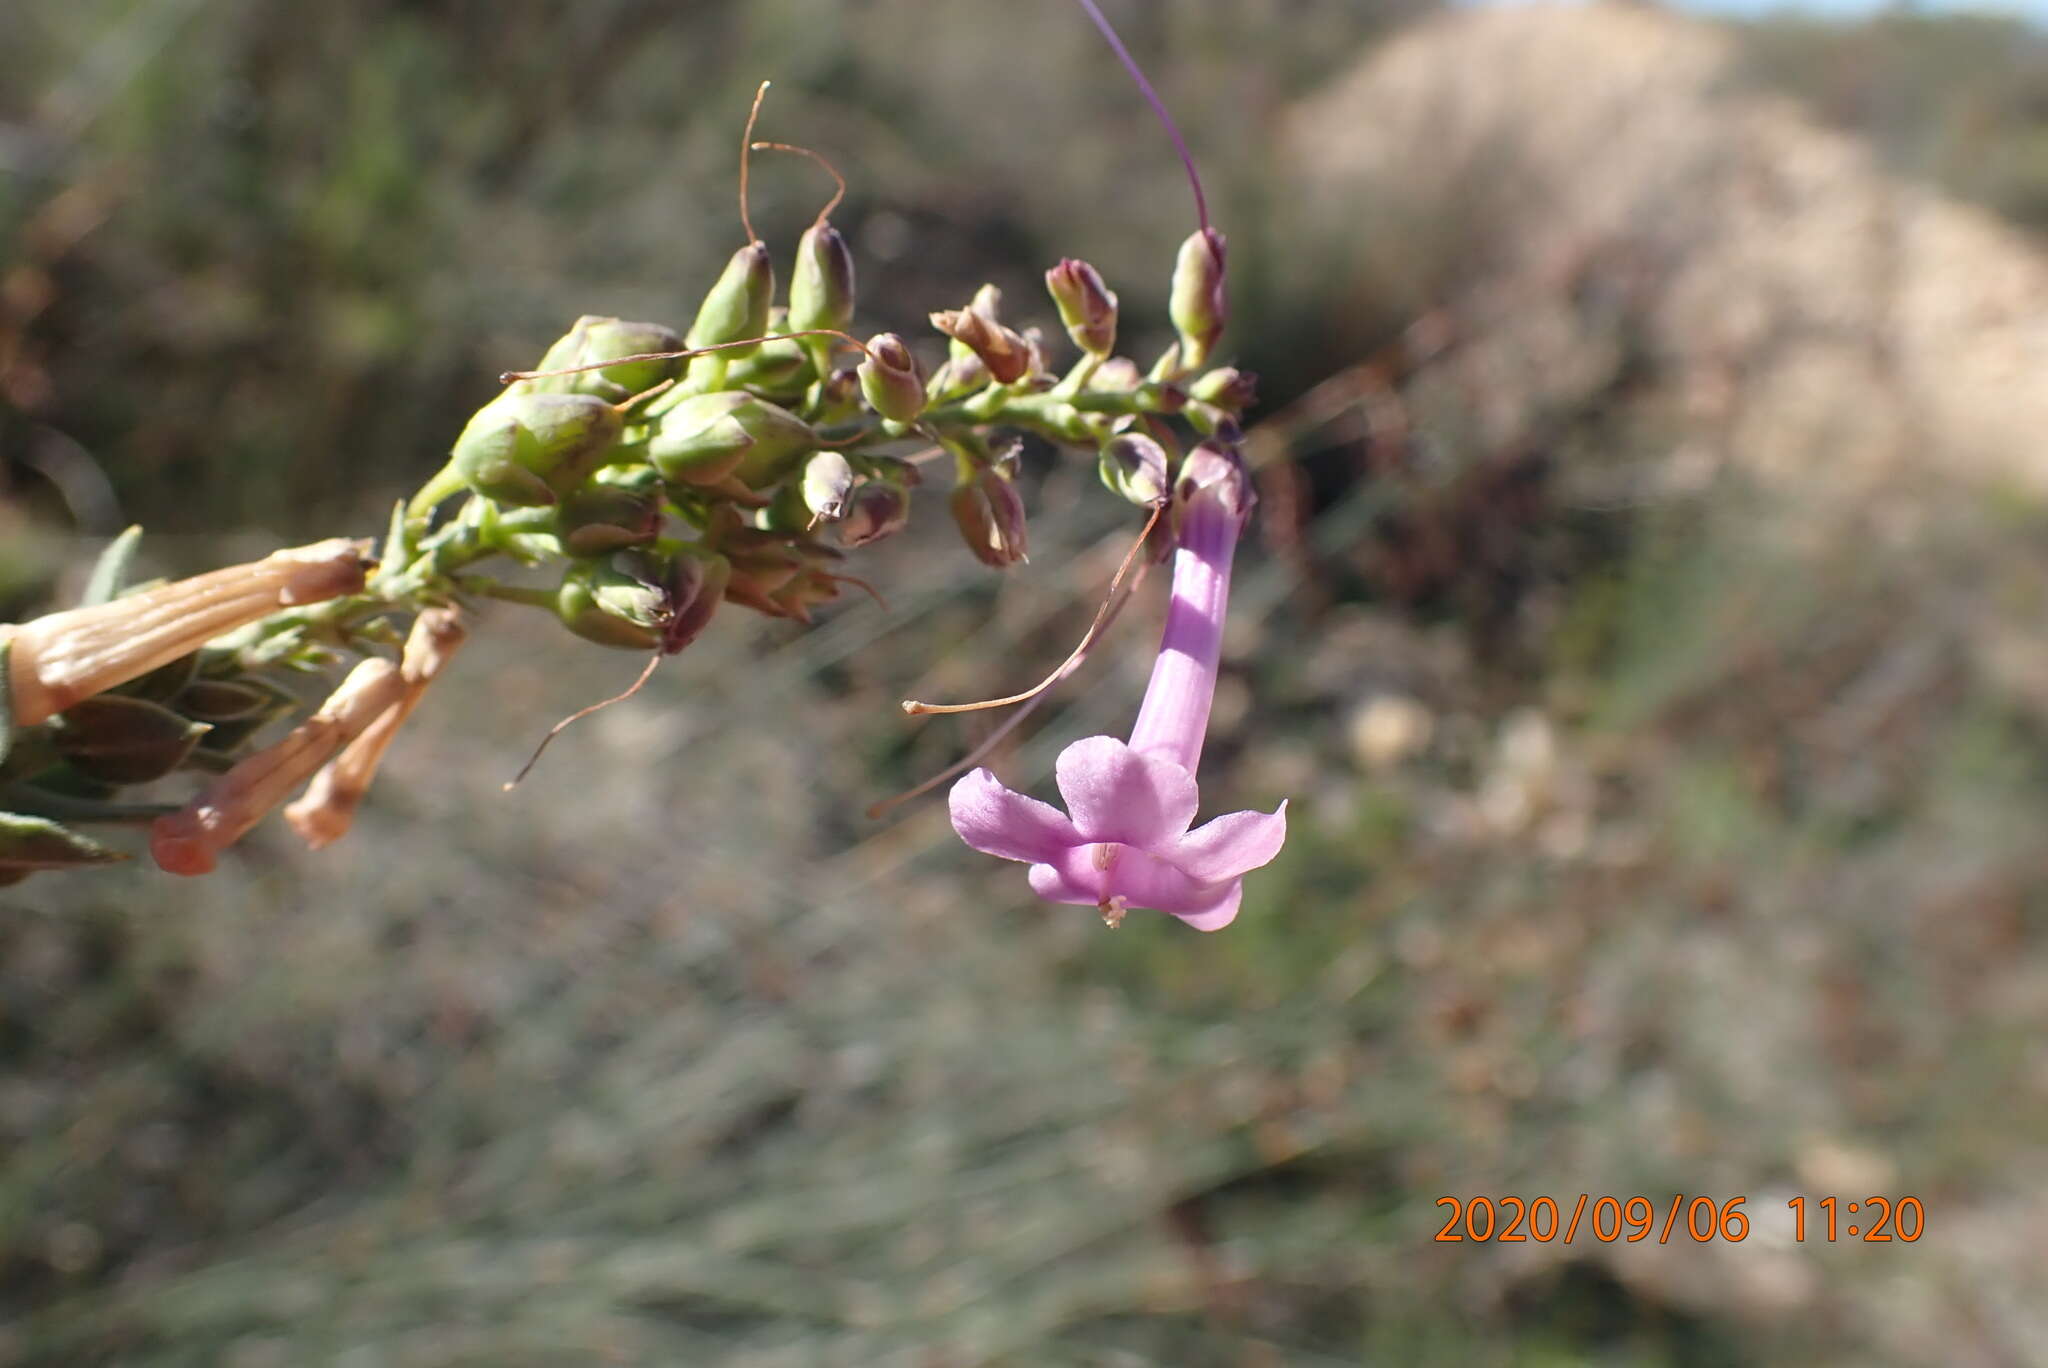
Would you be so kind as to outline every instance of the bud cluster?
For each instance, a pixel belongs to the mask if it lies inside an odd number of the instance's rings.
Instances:
[[[778,298],[775,254],[759,240],[738,249],[681,333],[665,325],[586,315],[462,428],[442,469],[399,509],[375,561],[362,543],[332,541],[188,580],[119,595],[120,565],[95,579],[102,591],[92,605],[0,631],[0,810],[0,880],[118,857],[64,823],[152,820],[152,851],[165,869],[198,874],[270,809],[310,782],[289,820],[317,848],[346,832],[382,753],[464,635],[469,604],[488,599],[538,608],[587,642],[662,655],[683,650],[726,605],[804,622],[852,582],[841,562],[904,527],[928,460],[950,458],[949,510],[972,556],[999,569],[1027,559],[1026,503],[1018,476],[1021,433],[1089,454],[1110,491],[1138,506],[1161,507],[1182,464],[1174,420],[1197,435],[1232,434],[1253,395],[1252,378],[1233,369],[1205,370],[1224,317],[1222,237],[1205,228],[1181,248],[1170,291],[1176,342],[1148,367],[1116,354],[1119,299],[1090,265],[1069,258],[1045,274],[1051,307],[1080,357],[1058,374],[1043,331],[1008,317],[999,291],[986,286],[964,307],[930,314],[945,353],[928,369],[913,342],[887,331],[856,340],[856,267],[845,236],[822,217],[798,241],[786,297]],[[330,667],[349,653],[362,658],[338,689],[290,733],[258,748],[259,732],[303,705],[281,677]],[[216,775],[200,797],[172,809],[120,803],[118,790],[184,769]]]

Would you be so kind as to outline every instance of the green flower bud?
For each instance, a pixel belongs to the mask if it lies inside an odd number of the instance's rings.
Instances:
[[[474,416],[456,441],[450,464],[465,485],[480,496],[513,506],[555,503],[561,492],[579,485],[603,460],[621,435],[622,421],[612,406],[596,396],[580,394],[507,394],[487,405]]]
[[[773,263],[765,244],[757,241],[738,250],[703,302],[686,339],[687,347],[700,348],[759,337],[765,335],[775,286]],[[735,347],[718,355],[734,361],[751,354],[752,348]]]
[[[724,391],[689,397],[661,416],[648,444],[647,459],[670,484],[715,485],[734,475],[752,488],[763,488],[786,475],[797,459],[817,448],[816,433],[793,413],[743,391]]]
[[[1140,432],[1124,432],[1111,437],[1101,449],[1098,466],[1101,481],[1113,492],[1137,505],[1148,507],[1164,502],[1169,490],[1168,458],[1165,448],[1151,436]]]
[[[594,481],[569,494],[555,510],[555,530],[564,551],[572,557],[588,558],[656,540],[662,527],[662,491],[658,475],[643,466],[649,478],[646,488]]]
[[[543,371],[567,369],[621,357],[680,350],[683,342],[673,330],[657,324],[629,322],[609,317],[585,315],[577,320],[570,332],[553,344],[535,369]],[[594,395],[615,402],[642,392],[677,374],[683,363],[674,358],[624,363],[595,370],[518,382],[512,389],[527,393],[577,393]]]
[[[1026,520],[1023,505],[1010,476],[994,465],[963,471],[963,477],[950,496],[950,510],[970,551],[985,564],[1001,569],[1028,559]]]
[[[834,451],[820,451],[806,462],[799,486],[805,506],[816,519],[836,520],[844,513],[847,499],[855,480],[855,474],[850,464],[841,453]]]
[[[898,422],[908,423],[917,420],[926,406],[926,391],[914,356],[901,337],[893,333],[881,333],[868,340],[868,356],[855,368],[862,392],[870,406],[883,417]]]
[[[847,510],[839,526],[839,541],[844,548],[853,549],[879,541],[900,531],[907,523],[910,499],[906,490],[887,480],[871,480],[857,487],[849,498]]]
[[[1007,385],[1024,378],[1030,371],[1030,358],[1027,344],[1021,336],[977,309],[937,311],[929,316],[935,328],[973,352],[987,368],[988,373],[999,383]]]
[[[807,230],[800,240],[790,286],[789,324],[792,331],[815,329],[845,330],[852,322],[855,309],[855,268],[852,254],[842,234],[828,222],[820,220]],[[823,337],[802,338],[803,346],[819,376],[828,373],[831,339]]]
[[[132,697],[102,695],[79,702],[57,717],[56,750],[76,770],[91,778],[114,784],[148,783],[175,771],[186,760],[201,737],[211,729],[207,723],[191,721],[155,703]]]
[[[1181,341],[1180,363],[1190,369],[1203,367],[1228,318],[1225,282],[1225,238],[1213,229],[1204,228],[1189,236],[1180,248],[1171,286],[1169,313]]]
[[[1114,349],[1118,317],[1118,297],[1109,290],[1098,272],[1088,263],[1075,259],[1063,259],[1057,266],[1046,273],[1046,282],[1067,332],[1078,348],[1098,358],[1107,358]]]

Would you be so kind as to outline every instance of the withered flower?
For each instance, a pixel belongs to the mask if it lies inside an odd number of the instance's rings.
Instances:
[[[366,570],[366,543],[339,537],[145,590],[98,605],[54,613],[10,629],[9,675],[15,723],[33,726],[83,700],[141,676],[195,650],[213,639],[285,607],[316,603],[363,590]]]
[[[157,819],[150,829],[151,854],[164,871],[187,876],[212,872],[220,852],[237,841],[290,792],[316,772],[403,696],[406,686],[399,667],[380,657],[360,662],[316,714],[278,742],[252,754],[215,780],[200,796],[180,810]]]
[[[285,819],[313,850],[323,848],[345,836],[392,740],[424,695],[427,687],[442,671],[467,639],[467,628],[455,607],[439,607],[424,611],[416,618],[404,648],[400,669],[403,690],[342,752],[318,771],[302,797],[284,809]]]

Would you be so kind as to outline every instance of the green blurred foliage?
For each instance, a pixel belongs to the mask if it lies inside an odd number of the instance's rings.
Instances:
[[[1744,53],[1755,79],[1795,95],[1827,121],[1868,141],[1885,161],[1905,174],[1986,205],[2012,221],[2037,229],[2048,228],[2048,36],[2019,18],[1994,14],[1919,14],[1900,10],[1850,26],[1787,15],[1757,21],[1741,28]]]
[[[368,514],[396,486],[421,481],[441,454],[447,415],[482,403],[499,371],[527,363],[579,312],[685,319],[719,264],[742,239],[734,196],[739,129],[756,82],[775,79],[761,134],[815,146],[848,174],[851,196],[837,216],[862,250],[864,316],[919,337],[929,309],[960,305],[988,273],[1025,301],[1043,295],[1038,273],[1065,254],[1091,257],[1113,278],[1132,318],[1158,317],[1173,244],[1192,222],[1185,187],[1164,139],[1077,9],[932,5],[905,0],[682,5],[596,0],[574,6],[377,3],[301,11],[239,0],[37,1],[0,14],[0,117],[9,132],[0,178],[0,254],[22,274],[23,317],[8,324],[7,446],[27,444],[31,425],[63,432],[101,463],[128,508],[160,531],[213,530],[253,520],[293,533]],[[1323,0],[1204,1],[1120,12],[1205,154],[1225,224],[1252,223],[1259,183],[1251,174],[1263,120],[1296,87],[1337,65],[1403,7]],[[752,212],[782,258],[830,189],[814,166],[772,153],[758,158]],[[1260,63],[1232,60],[1256,42]]]

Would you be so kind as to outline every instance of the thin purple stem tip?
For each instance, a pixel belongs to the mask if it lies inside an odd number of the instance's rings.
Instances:
[[[1174,145],[1188,175],[1196,205],[1200,228],[1206,233],[1211,226],[1204,193],[1192,156],[1182,135],[1166,106],[1102,11],[1094,0],[1077,0],[1120,60],[1163,125]]]

